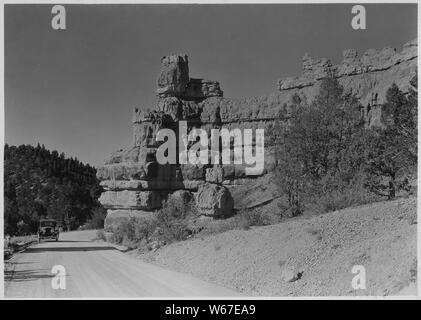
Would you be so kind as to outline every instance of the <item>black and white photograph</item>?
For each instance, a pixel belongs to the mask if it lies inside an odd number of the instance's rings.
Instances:
[[[3,2],[3,82],[1,228],[3,243],[3,299],[234,299],[242,304],[214,304],[206,309],[182,306],[170,300],[161,315],[182,315],[199,319],[212,314],[252,316],[258,308],[251,299],[418,299],[417,175],[418,157],[418,2],[399,3],[335,2],[243,3],[238,2],[154,3],[102,3],[98,1],[21,3]]]

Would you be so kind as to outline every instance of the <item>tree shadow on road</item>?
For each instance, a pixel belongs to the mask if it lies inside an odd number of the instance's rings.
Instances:
[[[95,246],[73,247],[59,247],[53,246],[55,247],[35,247],[29,248],[25,250],[25,253],[34,253],[55,252],[80,252],[87,251],[85,252],[92,251],[101,251],[116,250],[116,248],[109,246]]]
[[[33,264],[36,262],[15,262],[5,261],[5,264],[7,264],[11,266],[19,265],[28,264]]]
[[[51,278],[55,275],[51,274],[50,270],[41,269],[37,269],[35,270],[21,270],[17,271],[15,270],[5,271],[4,276],[5,281],[11,281],[15,282],[30,281],[47,278]]]
[[[59,243],[92,243],[92,241],[90,240],[59,240],[58,244]],[[53,242],[55,242],[54,240]]]

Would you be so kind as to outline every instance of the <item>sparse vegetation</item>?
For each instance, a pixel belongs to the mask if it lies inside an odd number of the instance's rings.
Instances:
[[[85,225],[85,229],[103,229],[104,227],[104,222],[106,215],[106,210],[102,207],[96,207],[92,212],[92,214],[90,218]]]
[[[244,228],[248,228],[252,226],[261,226],[267,225],[271,224],[267,217],[265,217],[264,213],[257,209],[249,209],[239,213],[238,220],[240,221],[240,225]]]
[[[193,232],[189,225],[190,220],[198,215],[192,200],[175,197],[170,197],[165,203],[162,209],[158,213],[155,218],[132,218],[122,221],[113,231],[110,241],[118,244],[122,244],[130,248],[144,249],[153,250],[163,245],[178,241],[186,240]]]
[[[20,236],[6,237],[4,240],[4,258],[6,259],[10,258],[13,253],[21,249],[26,245],[30,244],[37,241],[37,236],[35,235],[30,235],[26,236]]]
[[[104,230],[97,230],[95,239],[93,240],[96,240],[107,241],[106,236]]]
[[[159,210],[157,217],[157,225],[159,226],[160,234],[165,241],[170,242],[184,240],[192,233],[192,230],[188,228],[190,218],[198,216],[194,203],[191,198],[186,200],[179,197],[170,197],[166,202],[161,210]]]
[[[357,177],[354,181],[348,185],[329,191],[317,193],[313,196],[309,195],[307,198],[306,208],[308,213],[317,214],[340,210],[345,208],[369,203],[381,200],[381,197],[367,191],[364,187],[362,179]]]
[[[116,226],[109,240],[114,243],[121,244],[133,249],[141,246],[145,244],[151,237],[153,233],[157,227],[156,220],[152,219],[141,218],[137,218],[131,217],[130,219],[124,220]]]

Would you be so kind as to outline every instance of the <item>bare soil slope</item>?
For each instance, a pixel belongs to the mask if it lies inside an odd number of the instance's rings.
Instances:
[[[208,280],[253,296],[303,296],[324,295],[328,296],[345,295],[416,295],[416,289],[417,251],[416,244],[417,238],[416,197],[411,197],[350,208],[313,217],[293,219],[279,224],[263,227],[255,227],[248,230],[233,230],[203,238],[197,238],[173,244],[140,256],[142,259]],[[366,290],[354,290],[351,284],[353,276],[352,269],[354,265],[363,265],[366,271]],[[297,270],[301,273],[299,280],[288,282],[283,277],[285,270]]]

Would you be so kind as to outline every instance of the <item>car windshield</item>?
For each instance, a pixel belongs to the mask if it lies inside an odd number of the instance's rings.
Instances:
[[[40,223],[42,227],[55,227],[56,225],[56,221],[41,221],[41,223]]]

